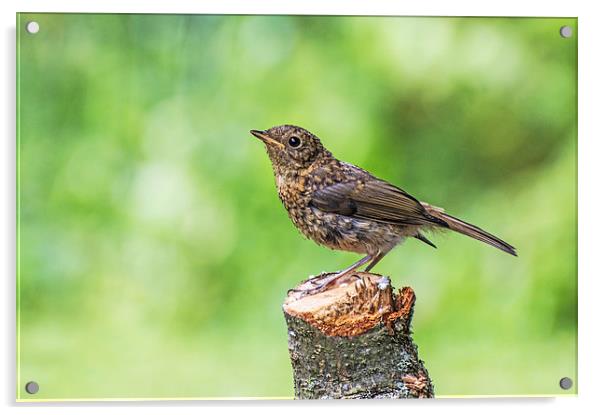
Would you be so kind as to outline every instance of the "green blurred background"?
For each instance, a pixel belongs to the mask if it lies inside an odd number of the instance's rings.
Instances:
[[[293,387],[281,304],[288,288],[317,271],[341,269],[358,259],[358,255],[327,250],[305,239],[294,229],[277,197],[269,160],[261,144],[247,132],[285,123],[298,124],[317,134],[337,157],[367,169],[419,197],[502,237],[518,248],[518,259],[459,235],[433,236],[437,251],[413,239],[387,256],[374,271],[391,276],[395,286],[411,285],[418,294],[414,322],[415,339],[439,395],[563,394],[557,383],[563,375],[576,379],[577,284],[576,193],[576,36],[565,40],[559,36],[560,25],[577,26],[576,19],[526,18],[422,18],[346,17],[22,14],[18,18],[18,238],[18,396],[23,399],[231,397],[292,397]],[[30,397],[22,389],[29,379],[40,383],[40,393]],[[38,20],[41,31],[32,36],[23,29],[27,21]]]

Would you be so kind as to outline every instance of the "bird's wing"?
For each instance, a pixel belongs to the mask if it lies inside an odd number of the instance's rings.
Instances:
[[[389,223],[411,225],[439,224],[445,226],[444,222],[430,215],[419,201],[404,191],[384,181],[373,178],[337,183],[323,188],[314,192],[311,201],[311,205],[323,211],[354,217]]]

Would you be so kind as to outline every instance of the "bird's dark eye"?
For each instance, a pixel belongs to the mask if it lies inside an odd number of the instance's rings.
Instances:
[[[291,147],[295,148],[300,146],[301,144],[301,139],[295,136],[293,136],[289,138],[288,142]]]

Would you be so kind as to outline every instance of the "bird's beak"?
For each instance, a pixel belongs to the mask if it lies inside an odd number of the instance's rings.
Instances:
[[[284,149],[284,145],[278,141],[269,136],[267,132],[266,131],[256,130],[250,130],[250,133],[264,142],[265,144],[270,145],[276,146]]]

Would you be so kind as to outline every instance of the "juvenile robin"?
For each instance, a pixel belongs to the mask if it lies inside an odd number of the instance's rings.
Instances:
[[[436,247],[423,233],[435,229],[449,229],[486,243],[512,255],[517,255],[514,247],[495,236],[473,225],[445,213],[443,209],[421,202],[403,190],[354,165],[338,160],[322,144],[318,137],[303,128],[291,125],[281,125],[264,131],[250,130],[251,134],[263,141],[272,165],[279,196],[291,220],[303,235],[319,244],[332,249],[355,252],[366,256],[342,271],[312,279],[313,287],[306,294],[312,294],[322,291],[337,280],[348,276],[366,264],[365,272],[370,271],[386,254],[408,237],[413,237],[431,246]]]

